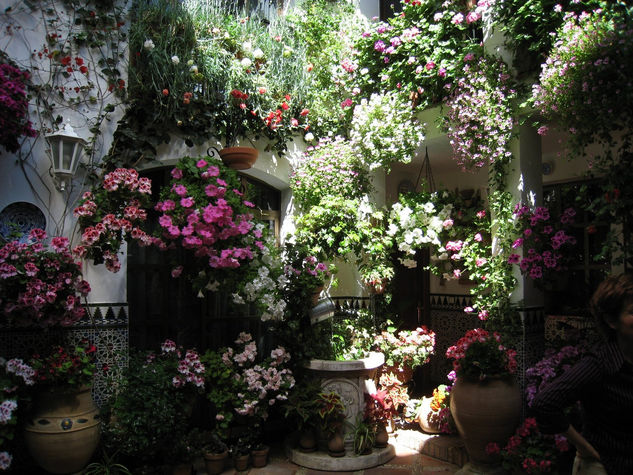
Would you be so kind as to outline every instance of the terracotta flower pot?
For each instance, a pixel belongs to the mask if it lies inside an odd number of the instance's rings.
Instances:
[[[436,434],[441,432],[439,412],[436,412],[431,409],[431,403],[434,399],[430,397],[423,397],[416,416],[416,420],[418,421],[420,427],[425,433]]]
[[[251,147],[243,147],[240,146],[236,147],[226,147],[220,150],[219,154],[224,164],[228,167],[235,170],[243,170],[250,169],[256,161],[258,157],[258,150]]]
[[[264,446],[260,449],[252,450],[251,453],[251,463],[252,467],[256,468],[263,467],[267,465],[269,450],[269,446]]]
[[[522,400],[520,388],[512,378],[489,379],[482,381],[473,381],[463,378],[458,378],[451,391],[450,408],[458,431],[465,445],[472,465],[482,467],[499,465],[499,455],[490,455],[485,452],[486,445],[491,442],[496,442],[499,446],[503,447],[520,422],[522,410]]]
[[[376,434],[374,443],[375,447],[380,448],[385,448],[388,444],[389,438],[389,434],[384,423],[378,423],[376,430]]]
[[[223,472],[226,462],[228,458],[228,451],[223,451],[225,452],[219,454],[215,453],[204,453],[205,468],[208,475],[217,475]]]
[[[332,457],[341,457],[345,455],[345,443],[344,438],[341,432],[337,430],[333,435],[329,437],[327,442],[328,454]]]
[[[238,471],[243,471],[247,470],[249,465],[250,456],[249,454],[246,454],[242,455],[236,455],[233,460],[235,470]]]
[[[315,434],[313,430],[309,429],[303,429],[300,434],[298,444],[299,442],[299,447],[302,452],[310,453],[316,451],[317,447],[317,439]]]

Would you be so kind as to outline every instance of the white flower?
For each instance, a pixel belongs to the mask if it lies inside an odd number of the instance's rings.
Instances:
[[[242,44],[242,49],[246,52],[248,53],[252,51],[252,43],[249,41],[247,41]]]
[[[400,261],[405,267],[410,268],[415,268],[417,265],[416,261],[408,258],[406,259],[399,258]]]
[[[307,132],[304,137],[305,141],[311,142],[310,141],[314,140],[314,136],[311,132]]]
[[[178,56],[175,55],[171,57],[171,59],[172,63],[176,65],[179,64],[180,60]]]
[[[264,52],[259,48],[258,48],[253,51],[253,57],[256,59],[260,59],[264,57]]]
[[[154,49],[155,48],[155,44],[154,43],[151,39],[147,39],[144,43],[144,48],[150,51]]]
[[[205,289],[211,291],[216,292],[219,288],[220,285],[218,281],[217,280],[212,283],[210,282],[206,285]]]
[[[198,69],[197,65],[193,64],[195,65],[190,66],[190,72],[194,73],[192,74],[196,74],[198,73]]]
[[[252,65],[252,61],[248,58],[244,57],[240,62],[240,65],[241,63],[242,67],[247,68],[251,66]]]
[[[191,59],[187,61],[187,65],[190,66],[192,66],[194,64],[193,59],[192,61]]]

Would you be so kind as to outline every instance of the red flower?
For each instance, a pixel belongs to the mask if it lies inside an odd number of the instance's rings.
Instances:
[[[169,90],[167,89],[163,89],[162,91],[162,95],[164,96],[168,96],[169,92]]]
[[[304,108],[300,113],[301,116],[305,116],[308,115],[309,111],[309,109]]]

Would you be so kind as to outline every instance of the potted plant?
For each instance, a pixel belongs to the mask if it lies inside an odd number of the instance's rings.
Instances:
[[[67,326],[81,319],[85,314],[85,309],[81,304],[80,297],[88,295],[91,286],[82,278],[80,262],[74,260],[69,249],[69,239],[64,237],[52,237],[50,244],[46,243],[47,234],[42,229],[34,229],[29,233],[27,242],[12,241],[6,244],[0,249],[0,267],[2,271],[0,282],[0,293],[3,297],[0,306],[3,315],[9,325],[40,327]]]
[[[343,428],[346,417],[344,404],[339,394],[333,391],[329,392],[321,392],[317,394],[315,401],[315,407],[321,431],[327,438],[328,454],[333,457],[340,457],[344,455],[345,451],[343,435]]]
[[[382,448],[387,446],[389,437],[387,429],[387,425],[397,413],[397,407],[394,403],[394,399],[386,389],[380,389],[372,393],[365,393],[365,402],[364,417],[365,421],[373,424],[375,432],[375,438],[374,442],[377,447]],[[396,398],[396,405],[398,399]]]
[[[95,369],[96,347],[86,340],[66,345],[53,347],[45,355],[35,354],[30,360],[30,365],[35,372],[35,401],[29,418],[24,428],[24,438],[29,451],[39,466],[52,473],[76,472],[82,470],[90,460],[100,440],[100,422],[98,418],[99,411],[92,400],[91,389]]]
[[[104,445],[106,449],[118,450],[131,470],[144,465],[155,467],[171,464],[179,451],[173,440],[186,440],[189,429],[193,406],[204,390],[206,369],[195,350],[182,348],[169,339],[161,344],[160,352],[131,350],[128,365],[117,384],[115,392],[104,407]],[[160,407],[160,411],[146,409]]]
[[[401,330],[396,333],[395,327],[389,327],[374,337],[374,348],[384,354],[386,367],[382,369],[382,373],[393,372],[404,383],[408,382],[411,378],[413,374],[413,370],[429,361],[431,355],[434,354],[435,338],[435,333],[424,326],[411,330]]]
[[[314,452],[317,448],[317,441],[315,431],[318,422],[316,410],[316,399],[321,390],[320,381],[314,379],[304,378],[296,384],[288,396],[288,398],[283,404],[284,417],[293,423],[297,428],[299,435],[298,441],[299,449],[303,452]]]
[[[0,469],[5,470],[9,469],[13,458],[10,452],[13,448],[15,436],[15,432],[18,426],[18,405],[22,403],[26,396],[25,391],[27,387],[35,385],[35,371],[27,364],[20,359],[16,358],[8,360],[0,357],[0,447],[3,449],[0,452]]]
[[[487,453],[485,449],[488,442],[495,442],[500,445],[504,444],[520,422],[522,407],[522,398],[520,389],[513,377],[517,369],[516,351],[505,346],[499,333],[478,328],[467,331],[465,335],[446,351],[446,356],[452,360],[456,379],[451,391],[450,407],[458,432],[464,440],[473,467],[494,465],[500,462],[498,455]]]
[[[411,419],[418,422],[419,426],[424,432],[433,434],[442,433],[449,433],[453,432],[452,423],[450,412],[450,391],[452,387],[444,384],[442,384],[433,389],[432,397],[423,397],[420,399],[412,400],[414,403],[411,409]]]
[[[370,454],[375,443],[376,435],[376,429],[375,425],[361,417],[360,416],[354,427],[354,437],[353,441],[354,451],[355,455],[365,455]]]
[[[236,471],[244,471],[248,469],[251,447],[246,437],[240,437],[230,446],[230,451]]]
[[[202,444],[201,451],[204,459],[206,471],[210,475],[216,475],[223,472],[228,458],[229,452],[227,444],[221,439],[217,432],[210,431],[202,433]]]

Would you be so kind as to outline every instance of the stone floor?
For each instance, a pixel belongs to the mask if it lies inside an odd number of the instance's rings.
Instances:
[[[330,474],[353,475],[396,475],[438,473],[454,474],[467,461],[463,445],[459,438],[450,436],[431,436],[415,430],[398,430],[390,436],[390,442],[395,448],[395,457],[385,464],[377,467],[349,472],[334,472],[304,468],[290,462],[286,456],[285,451],[282,445],[272,447],[267,466],[262,468],[251,468],[246,471],[238,472],[233,469],[224,470],[223,475],[237,474],[262,475],[309,475]],[[203,464],[196,464],[197,475],[206,475]]]

